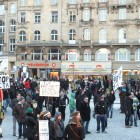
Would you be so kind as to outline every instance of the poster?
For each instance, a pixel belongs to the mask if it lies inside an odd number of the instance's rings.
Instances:
[[[0,75],[0,88],[5,89],[11,88],[10,87],[10,80],[9,75]]]
[[[54,81],[40,81],[40,96],[55,97],[59,97],[60,87],[60,82]]]
[[[49,131],[48,124],[48,120],[39,120],[39,140],[49,140]]]

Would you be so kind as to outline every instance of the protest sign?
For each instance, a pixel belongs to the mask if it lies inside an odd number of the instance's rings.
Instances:
[[[39,140],[49,140],[49,131],[48,124],[48,120],[39,120]]]
[[[40,81],[40,96],[55,97],[59,97],[60,87],[60,82],[54,81]]]
[[[6,89],[10,88],[10,79],[8,75],[0,75],[0,86],[2,89]]]
[[[117,71],[117,73],[113,75],[113,88],[114,92],[118,87],[121,87],[122,79],[122,65]]]

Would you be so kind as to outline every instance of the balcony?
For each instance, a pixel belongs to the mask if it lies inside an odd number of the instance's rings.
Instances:
[[[108,7],[109,3],[110,2],[98,2],[98,8],[101,8]]]
[[[78,7],[78,3],[72,4],[68,3],[67,6],[69,9],[77,9]]]
[[[81,40],[80,45],[83,46],[91,46],[91,40]]]
[[[89,19],[89,21],[80,20],[80,22],[79,20],[80,26],[85,25],[92,26],[94,22],[94,20],[93,19]]]
[[[0,38],[4,38],[4,33],[0,33]]]
[[[121,20],[114,20],[114,24],[117,26],[125,26],[129,24],[127,19],[123,19]]]
[[[92,9],[96,6],[95,5],[94,3],[82,3],[81,5],[80,3],[80,8],[81,10],[85,8],[89,8]]]
[[[29,22],[21,23],[18,22],[17,24],[17,28],[26,28],[27,27],[27,23]]]
[[[32,7],[33,11],[41,11],[42,9],[42,5],[37,5]]]

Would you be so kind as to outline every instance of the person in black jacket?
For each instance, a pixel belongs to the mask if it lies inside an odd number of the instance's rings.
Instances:
[[[102,132],[106,132],[105,129],[106,125],[105,127],[105,122],[107,110],[107,105],[104,99],[104,96],[102,96],[101,95],[100,100],[95,106],[95,114],[97,122],[97,133],[101,132],[100,131],[100,122],[102,127]]]
[[[89,101],[88,97],[85,97],[83,102],[81,103],[80,110],[81,117],[82,119],[85,132],[85,134],[89,134],[92,133],[88,131],[89,124],[90,118],[90,110]]]

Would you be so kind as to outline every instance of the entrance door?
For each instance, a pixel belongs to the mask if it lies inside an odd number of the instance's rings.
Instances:
[[[32,74],[33,78],[35,76],[37,76],[37,69],[32,69]]]

